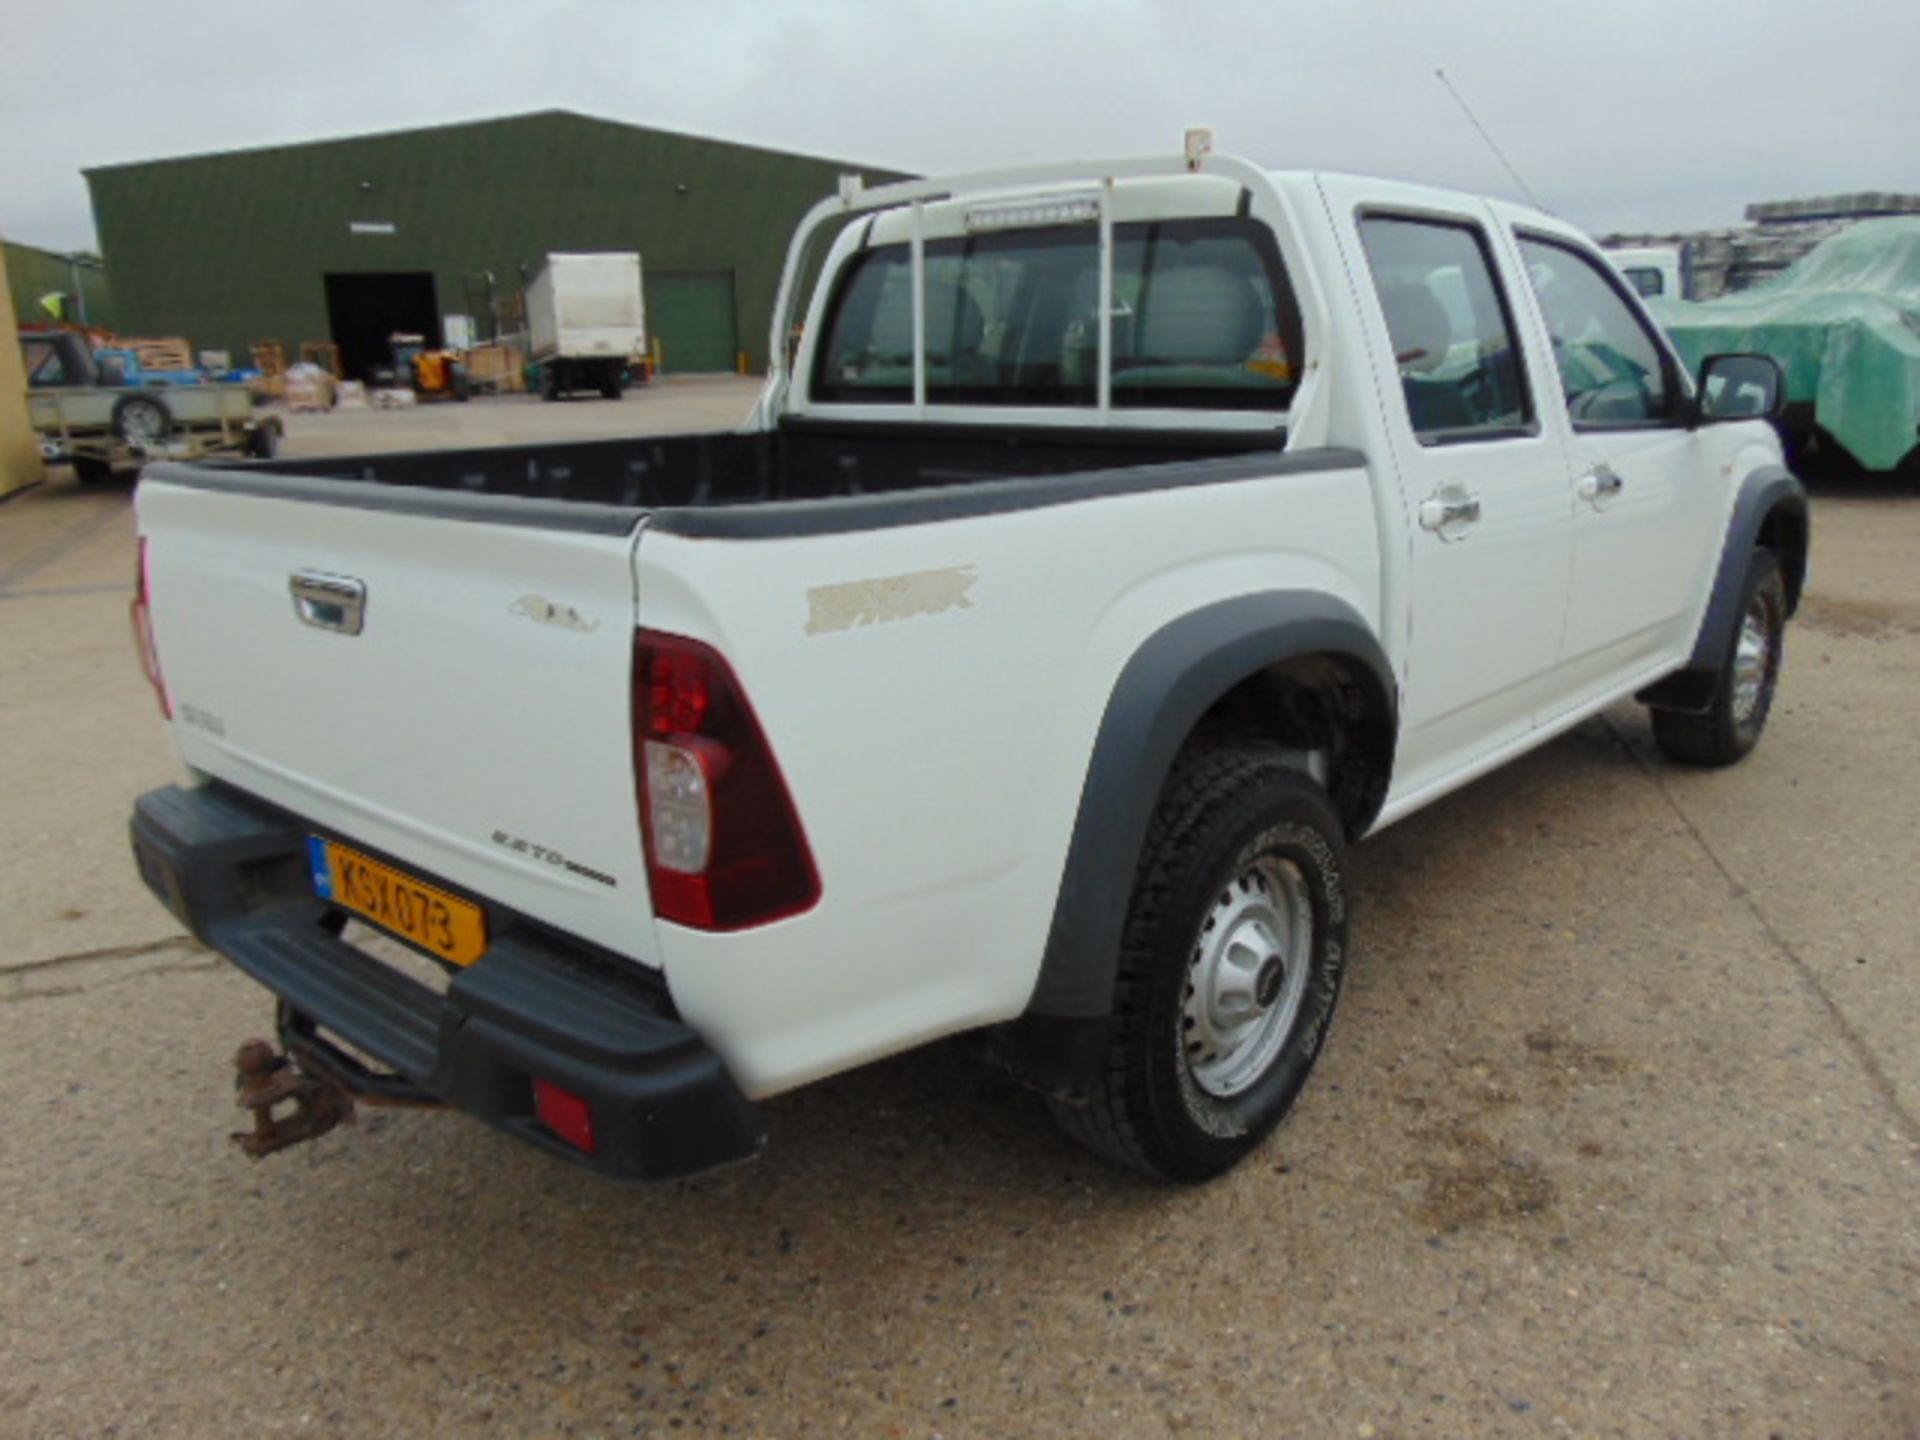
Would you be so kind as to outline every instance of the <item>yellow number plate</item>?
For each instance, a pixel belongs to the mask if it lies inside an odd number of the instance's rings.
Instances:
[[[408,875],[339,844],[313,837],[309,841],[309,854],[316,893],[456,965],[470,966],[486,951],[487,942],[485,915],[479,906],[421,882]]]

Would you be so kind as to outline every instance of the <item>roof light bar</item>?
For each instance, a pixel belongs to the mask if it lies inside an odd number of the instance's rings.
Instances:
[[[965,228],[970,232],[1097,222],[1100,211],[1099,200],[1094,195],[991,204],[972,207],[965,213]]]

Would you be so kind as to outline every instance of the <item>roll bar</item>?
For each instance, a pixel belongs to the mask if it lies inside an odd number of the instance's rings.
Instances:
[[[801,281],[822,228],[838,218],[905,207],[912,215],[911,242],[913,273],[914,405],[924,407],[926,395],[923,212],[926,205],[960,199],[1044,198],[1019,192],[1085,188],[1097,202],[1103,294],[1111,295],[1112,269],[1111,187],[1122,180],[1209,174],[1237,181],[1245,188],[1277,197],[1266,171],[1247,159],[1210,153],[1205,142],[1190,135],[1187,154],[1021,167],[905,181],[867,189],[856,174],[842,176],[838,192],[815,203],[796,229],[785,258],[770,327],[768,385],[755,415],[770,424],[783,409],[790,380],[787,343]],[[1110,398],[1111,306],[1100,306],[1098,410],[1107,412]]]

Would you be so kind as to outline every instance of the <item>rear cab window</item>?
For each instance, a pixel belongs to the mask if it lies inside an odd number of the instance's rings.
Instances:
[[[1113,233],[1109,404],[1115,409],[1286,411],[1297,389],[1302,340],[1299,308],[1272,235],[1266,225],[1241,216],[1115,223]],[[1080,223],[925,241],[925,372],[929,405],[1094,408],[1099,401],[1101,252],[1098,227]],[[843,269],[828,305],[808,391],[814,401],[870,405],[911,403],[914,383],[912,258],[909,244],[894,243],[867,248]]]

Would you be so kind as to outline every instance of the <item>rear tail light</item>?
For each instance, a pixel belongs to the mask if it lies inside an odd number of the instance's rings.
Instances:
[[[702,930],[737,930],[767,923],[807,910],[819,899],[820,885],[805,835],[770,747],[740,685],[724,659],[709,646],[681,637],[643,630],[635,636],[633,719],[638,800],[655,912],[661,918]]]
[[[593,1155],[597,1148],[591,1105],[587,1100],[547,1080],[535,1078],[533,1082],[536,1116],[540,1123],[564,1142],[587,1155]]]
[[[153,635],[150,606],[151,574],[147,538],[141,537],[137,541],[138,551],[135,596],[130,607],[134,635],[143,669],[156,694],[163,716],[170,720],[172,716],[172,706],[161,669]]]

